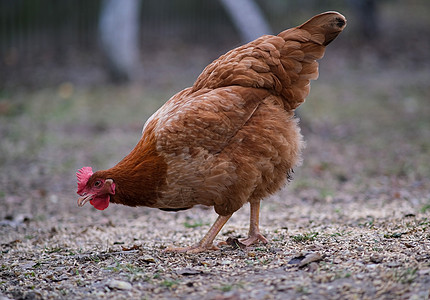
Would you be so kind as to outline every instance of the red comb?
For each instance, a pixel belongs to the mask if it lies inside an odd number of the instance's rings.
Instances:
[[[82,193],[89,179],[93,173],[92,168],[90,167],[83,167],[76,173],[78,181],[78,188],[77,193],[80,194]]]

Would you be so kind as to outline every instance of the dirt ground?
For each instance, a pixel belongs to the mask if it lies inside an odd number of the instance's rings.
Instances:
[[[321,61],[320,78],[312,84],[311,94],[299,111],[303,133],[307,142],[303,165],[295,170],[294,180],[277,194],[263,201],[261,212],[261,230],[271,243],[246,249],[224,246],[218,251],[196,254],[175,254],[162,252],[168,246],[185,246],[197,241],[208,229],[217,216],[211,208],[197,207],[187,211],[172,213],[146,208],[131,208],[112,205],[104,212],[88,206],[77,208],[75,171],[86,164],[97,170],[110,167],[130,151],[137,141],[144,121],[174,92],[191,83],[192,79],[176,79],[172,72],[156,73],[162,80],[153,79],[142,85],[122,87],[79,87],[67,82],[55,87],[29,91],[3,91],[0,96],[0,165],[2,171],[0,175],[0,299],[356,299],[428,299],[430,295],[430,118],[429,58],[416,62],[413,52],[394,58],[379,57],[375,49],[370,48],[352,56],[348,50],[330,45],[326,57]],[[249,208],[245,206],[232,216],[215,241],[245,237],[248,229]],[[155,71],[155,66],[175,62],[155,60],[147,63],[147,70]],[[190,55],[200,61],[202,56],[198,49]],[[188,68],[189,73],[205,64]]]

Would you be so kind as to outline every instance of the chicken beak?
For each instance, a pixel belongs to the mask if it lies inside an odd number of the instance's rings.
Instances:
[[[92,200],[93,196],[92,194],[86,194],[82,195],[82,196],[78,198],[77,203],[79,207],[81,207],[85,205],[85,204],[91,200]]]

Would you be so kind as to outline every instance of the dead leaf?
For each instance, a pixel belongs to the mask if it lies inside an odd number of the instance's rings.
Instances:
[[[156,262],[155,258],[149,255],[146,255],[142,257],[141,256],[140,260],[147,263],[154,263]]]
[[[322,256],[318,253],[316,252],[314,253],[309,253],[292,258],[288,263],[289,264],[297,265],[300,269],[301,268],[313,262],[318,262],[322,260]]]
[[[138,250],[142,247],[138,245],[132,245],[134,246],[127,248],[129,247],[121,247],[122,249],[122,251],[127,251]]]
[[[183,268],[185,269],[176,270],[176,272],[178,275],[187,276],[191,276],[200,274],[204,273],[202,271],[190,268]]]
[[[22,240],[18,239],[16,239],[8,243],[1,244],[1,246],[7,246],[12,247],[19,243],[22,243]]]
[[[227,244],[231,246],[235,249],[239,248],[243,250],[246,248],[246,245],[240,242],[238,238],[233,238],[229,237],[226,241]]]
[[[299,256],[298,256],[291,259],[288,263],[289,264],[298,264],[305,259],[305,256],[303,255]]]

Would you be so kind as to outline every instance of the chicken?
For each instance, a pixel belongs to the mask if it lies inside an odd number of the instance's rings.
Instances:
[[[93,173],[91,167],[84,167],[77,172],[78,183],[79,207],[89,201],[96,209],[104,210],[112,203],[134,206],[144,206],[171,211],[189,209],[196,205],[213,206],[218,218],[200,242],[188,247],[167,249],[167,251],[190,252],[199,252],[217,248],[213,242],[218,233],[231,216],[246,203],[250,202],[250,224],[248,237],[240,241],[246,246],[261,242],[269,242],[259,231],[259,212],[261,200],[279,190],[290,177],[291,170],[300,163],[303,141],[294,111],[306,98],[310,89],[310,80],[318,78],[318,64],[316,60],[323,57],[326,45],[333,41],[346,25],[346,18],[337,12],[326,12],[312,18],[302,25],[282,32],[276,36],[269,35],[263,36],[247,44],[232,50],[217,59],[205,68],[192,86],[176,94],[148,119],[143,128],[141,139],[130,153],[114,167]]]

